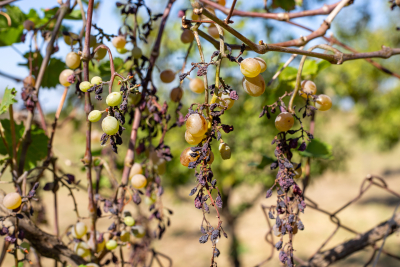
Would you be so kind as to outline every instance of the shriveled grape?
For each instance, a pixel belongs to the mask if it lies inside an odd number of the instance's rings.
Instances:
[[[261,71],[261,67],[258,60],[257,60],[253,58],[245,58],[240,64],[240,70],[245,77],[248,77],[253,78],[259,75]]]
[[[74,75],[74,71],[69,69],[66,69],[62,71],[59,76],[59,80],[60,84],[66,87],[70,86],[71,84],[72,83],[68,82],[68,77],[72,75],[73,73]]]
[[[194,136],[197,137],[203,136],[206,133],[207,129],[207,123],[205,119],[202,115],[195,113],[197,114],[191,114],[188,118],[186,122],[186,128],[189,133]]]
[[[285,132],[291,129],[294,124],[294,118],[292,114],[288,112],[282,112],[277,116],[275,121],[275,125],[278,130],[282,132]]]
[[[243,77],[242,82],[243,89],[251,96],[256,97],[262,95],[265,91],[265,82],[263,77],[259,74],[259,75],[253,78],[245,77]]]
[[[69,68],[74,69],[78,68],[80,65],[80,57],[77,53],[73,52],[71,52],[67,54],[65,61],[66,64]]]
[[[181,101],[183,95],[183,91],[182,88],[178,87],[177,87],[172,90],[171,91],[170,95],[171,101],[176,102],[180,102],[180,99]]]
[[[318,96],[315,103],[316,108],[321,111],[325,111],[329,110],[332,106],[332,101],[330,97],[326,95],[322,94]]]
[[[175,78],[175,74],[172,70],[168,69],[163,71],[160,74],[160,78],[162,82],[167,83],[171,83]]]
[[[190,90],[194,92],[199,94],[204,92],[205,90],[205,88],[203,80],[199,78],[195,78],[190,81],[189,86]]]

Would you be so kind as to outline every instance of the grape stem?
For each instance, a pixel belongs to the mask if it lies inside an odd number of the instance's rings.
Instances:
[[[115,68],[111,51],[110,51],[109,47],[103,44],[102,44],[98,46],[94,49],[94,50],[92,54],[93,55],[100,49],[106,49],[108,52],[110,62],[111,76],[109,86],[109,93],[113,92],[112,91],[112,88],[115,77],[117,74],[120,78],[121,76],[115,72]],[[84,37],[86,38],[88,37]],[[85,40],[86,43],[86,39]]]

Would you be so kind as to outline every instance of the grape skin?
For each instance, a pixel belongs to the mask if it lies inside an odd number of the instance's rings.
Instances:
[[[299,94],[304,98],[307,99],[308,95],[315,95],[317,91],[317,87],[316,87],[315,83],[309,80],[305,80],[301,82],[301,87],[302,93]]]
[[[259,73],[259,75],[253,78],[245,77],[243,77],[242,82],[242,86],[246,93],[248,93],[250,96],[257,97],[261,95],[265,92],[265,82],[262,76]]]
[[[146,235],[146,231],[144,227],[141,225],[136,225],[138,226],[134,226],[131,228],[132,230],[133,235],[137,238],[141,238],[145,236]]]
[[[96,85],[100,85],[102,82],[102,78],[98,76],[94,76],[91,80],[91,84]]]
[[[315,103],[316,108],[320,111],[325,111],[329,110],[332,106],[332,102],[330,97],[326,95],[322,94],[318,96]]]
[[[210,36],[211,36],[216,39],[218,39],[220,37],[219,34],[218,30],[216,26],[212,24],[212,25],[209,26],[207,30]]]
[[[293,177],[294,179],[298,179],[302,177],[302,170],[301,166],[300,168],[296,168],[298,167],[298,164],[294,163],[293,164],[293,169],[295,176]]]
[[[185,140],[191,145],[196,145],[200,143],[202,141],[203,137],[204,136],[200,136],[196,137],[191,134],[186,129],[185,134]]]
[[[103,59],[106,55],[108,51],[106,50],[108,49],[101,48],[99,49],[98,49],[94,55],[94,59],[99,60]],[[102,44],[97,44],[95,47],[95,48],[100,45]]]
[[[126,40],[125,37],[121,36],[116,36],[118,37],[113,38],[112,43],[115,48],[120,49],[124,48],[126,44]]]
[[[90,255],[90,249],[87,243],[83,242],[80,242],[75,244],[74,250],[77,255],[81,257],[85,257]]]
[[[102,128],[104,132],[108,135],[113,135],[117,133],[119,129],[119,125],[118,120],[111,116],[107,116],[107,117],[103,119],[102,124]]]
[[[199,78],[195,78],[190,81],[189,86],[190,90],[194,92],[199,94],[204,92],[205,90],[204,82]]]
[[[177,87],[172,90],[171,89],[170,98],[173,102],[180,102],[180,100],[181,100],[183,96],[183,92],[182,88],[178,87]]]
[[[253,78],[259,75],[261,71],[261,67],[258,61],[259,60],[257,60],[253,58],[245,58],[240,64],[240,70],[245,77],[248,77]]]
[[[189,133],[194,136],[197,137],[203,136],[206,133],[207,129],[207,123],[205,119],[202,115],[195,113],[197,114],[191,114],[188,118],[186,122],[186,128]]]
[[[218,99],[218,104],[223,105],[221,106],[225,106],[228,108],[225,110],[229,110],[234,104],[235,100],[231,99],[229,94],[225,93],[221,93],[223,92],[219,93],[219,97],[221,97],[223,101],[222,101]]]
[[[260,73],[262,73],[266,70],[267,66],[265,61],[261,58],[260,57],[256,57],[253,59],[257,60],[260,65],[261,69]]]
[[[138,59],[142,57],[142,50],[138,47],[134,47],[132,50],[132,56],[134,59]]]
[[[26,77],[25,77],[23,81],[23,86],[26,87],[30,86],[34,87],[36,82],[34,77],[31,75]]]
[[[71,42],[73,46],[74,45],[79,41],[76,40],[80,38],[79,37],[77,34],[70,32],[69,31],[69,35],[63,35],[64,42],[68,45],[71,45]],[[72,42],[72,38],[74,39]]]
[[[223,160],[226,160],[231,158],[231,148],[225,143],[220,143],[219,147],[219,151],[221,156]]]
[[[8,193],[3,199],[3,205],[8,209],[13,210],[19,208],[21,204],[22,200],[20,194],[19,194],[15,192],[11,193]]]
[[[82,92],[87,92],[92,86],[92,84],[91,83],[87,81],[84,81],[80,83],[79,88]]]
[[[163,71],[160,74],[160,78],[162,82],[167,83],[171,83],[175,78],[175,74],[172,70],[168,69]]]
[[[133,217],[129,216],[128,216],[124,218],[124,222],[127,226],[131,226],[135,225],[135,221]]]
[[[137,189],[139,189],[144,188],[147,184],[147,180],[145,176],[141,174],[137,174],[133,176],[131,180],[132,186]]]
[[[285,132],[291,129],[294,124],[294,118],[292,114],[288,112],[282,112],[276,117],[275,124],[276,128],[281,132]]]
[[[163,175],[166,171],[166,161],[163,159],[159,159],[159,160],[155,166],[154,166],[155,168],[155,172],[160,175]]]
[[[75,69],[79,67],[80,65],[80,57],[77,53],[73,52],[71,52],[67,54],[65,61],[66,65],[71,69]]]
[[[120,240],[123,242],[129,242],[130,240],[130,233],[127,231],[123,230],[122,232],[121,230]]]
[[[118,245],[116,241],[114,240],[109,240],[106,244],[106,248],[109,250],[115,250],[113,249],[117,248]]]
[[[90,112],[88,116],[88,120],[91,122],[96,122],[100,120],[102,115],[101,111],[97,110],[94,110]]]
[[[191,30],[185,29],[184,29],[181,35],[181,39],[182,43],[187,44],[187,43],[191,43],[194,39],[194,35]]]
[[[192,162],[197,161],[195,160],[199,157],[193,157],[189,154],[194,153],[191,150],[190,146],[189,148],[184,149],[180,156],[180,161],[183,166],[188,167],[189,163]]]
[[[74,74],[74,71],[69,69],[66,69],[62,71],[59,76],[59,80],[60,84],[66,87],[70,86],[72,84],[68,82],[68,77]]]
[[[78,222],[74,227],[73,225],[71,232],[72,236],[78,239],[82,238],[87,232],[87,226],[82,222]]]
[[[112,92],[107,96],[106,101],[107,105],[112,106],[117,106],[121,104],[122,100],[122,96],[120,92]]]
[[[143,170],[141,164],[137,163],[134,163],[131,168],[129,176],[129,179],[132,179],[133,176],[137,174],[142,174],[143,172]]]

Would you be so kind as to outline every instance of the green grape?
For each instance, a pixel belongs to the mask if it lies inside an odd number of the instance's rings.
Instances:
[[[65,61],[66,65],[71,69],[75,69],[79,67],[80,65],[80,57],[77,53],[73,52],[71,52],[67,54]]]
[[[189,43],[191,43],[194,39],[194,35],[191,30],[187,29],[184,29],[181,35],[181,41],[186,44]]]
[[[150,197],[148,196],[145,197],[145,201],[146,205],[150,205],[149,206],[154,204],[156,201],[156,194],[152,193]]]
[[[190,146],[189,148],[184,149],[180,156],[180,161],[183,166],[188,167],[189,163],[197,160],[198,156],[194,157],[193,157],[189,154],[194,153],[191,150]]]
[[[266,70],[267,66],[265,61],[261,58],[260,57],[256,57],[253,59],[257,60],[260,65],[261,69],[260,73],[262,73]]]
[[[222,92],[218,94],[219,96],[220,97],[221,97],[223,101],[222,101],[218,99],[217,103],[223,106],[225,106],[228,108],[225,110],[229,110],[234,104],[235,100],[231,99],[229,94],[227,93],[222,93]]]
[[[72,236],[78,239],[82,238],[87,232],[87,227],[84,222],[79,222],[74,226],[72,226],[71,231]]]
[[[128,52],[128,50],[124,47],[122,48],[120,48],[116,49],[119,54],[124,54]]]
[[[69,69],[66,69],[62,71],[59,76],[59,80],[60,84],[66,87],[70,86],[71,84],[72,83],[68,82],[68,77],[74,74],[74,71]]]
[[[146,231],[144,227],[141,225],[136,225],[138,226],[134,226],[131,228],[133,235],[137,238],[141,238],[145,236],[146,235]]]
[[[135,225],[135,221],[133,217],[129,216],[128,216],[124,218],[124,221],[125,225],[130,226],[131,226]]]
[[[218,39],[220,37],[219,34],[217,27],[213,24],[211,24],[208,28],[207,30],[209,35],[216,39]]]
[[[92,86],[92,84],[91,83],[87,81],[84,81],[80,83],[79,88],[82,92],[87,92]]]
[[[246,93],[247,93],[251,96],[255,97],[259,96],[265,92],[265,82],[262,76],[259,73],[259,75],[253,78],[245,77],[243,77],[242,82],[243,89],[244,89]]]
[[[145,187],[147,184],[147,180],[145,176],[141,174],[137,174],[133,176],[131,180],[132,186],[137,189],[141,189]]]
[[[91,122],[96,122],[100,120],[102,116],[102,112],[98,110],[94,110],[90,112],[88,116],[88,120]]]
[[[90,249],[87,243],[83,242],[78,242],[80,243],[75,243],[74,250],[77,255],[81,257],[85,257],[90,255]]]
[[[204,137],[205,136],[202,136],[196,137],[191,134],[186,130],[185,133],[185,140],[191,145],[196,145],[200,143]]]
[[[276,128],[281,132],[285,132],[291,129],[294,124],[294,118],[292,114],[288,112],[282,112],[276,117],[275,124]]]
[[[94,76],[93,78],[92,76],[91,83],[91,84],[96,85],[100,85],[102,82],[102,78],[98,76]]]
[[[204,81],[199,78],[195,78],[190,81],[189,86],[190,90],[194,92],[199,94],[204,92],[205,90]]]
[[[35,23],[30,20],[25,20],[23,24],[24,29],[25,29],[29,31],[34,29],[35,27]]]
[[[170,97],[173,102],[180,102],[180,99],[181,101],[183,94],[183,90],[179,87],[177,87],[172,90],[171,89]]]
[[[120,92],[112,92],[107,96],[106,101],[107,105],[112,107],[120,105],[122,101],[122,96]]]
[[[137,93],[135,94],[129,94],[128,99],[128,103],[131,105],[136,105],[140,102],[142,94],[141,96],[141,93]]]
[[[240,70],[245,77],[248,77],[253,78],[259,75],[261,71],[261,67],[258,60],[257,60],[253,58],[245,58],[240,64]]]
[[[120,49],[124,48],[126,44],[126,40],[124,36],[119,36],[114,38],[113,37],[112,43],[115,48]]]
[[[175,74],[172,70],[168,69],[163,71],[160,74],[160,78],[162,82],[167,83],[171,83],[175,78]]]
[[[111,239],[112,240],[109,240],[106,244],[106,248],[109,250],[115,250],[113,249],[117,248],[118,245],[116,241]]]
[[[89,44],[90,47],[95,47],[97,44],[96,36],[90,35]]]
[[[138,59],[142,57],[142,50],[138,47],[134,47],[132,50],[132,56],[134,59]]]
[[[166,171],[166,162],[163,158],[159,159],[157,163],[154,167],[155,167],[155,172],[160,175],[163,175]]]
[[[130,179],[135,175],[138,174],[142,174],[143,172],[142,165],[138,163],[134,163],[131,168],[129,176],[129,180]]]
[[[129,242],[130,240],[130,233],[127,231],[123,230],[122,232],[121,230],[120,240],[123,242]]]
[[[316,108],[321,111],[325,111],[329,110],[332,106],[332,102],[330,97],[326,95],[322,94],[318,96],[315,103]]]
[[[11,193],[8,193],[3,199],[3,205],[8,209],[13,210],[19,208],[22,202],[22,200],[20,194],[19,194],[15,192]]]
[[[106,55],[108,51],[106,50],[108,49],[101,48],[99,49],[98,49],[94,55],[94,59],[99,60],[103,59]],[[96,43],[95,48],[100,45],[102,44],[97,44]]]
[[[31,75],[26,77],[25,77],[23,81],[23,85],[24,87],[28,87],[30,86],[34,87],[36,82],[34,77]]]
[[[295,176],[292,178],[297,179],[298,179],[302,177],[302,169],[300,166],[298,169],[298,164],[294,163],[293,164],[293,169]]]
[[[193,114],[191,114],[188,118],[186,122],[186,128],[189,133],[194,136],[197,137],[203,136],[207,131],[207,123],[204,117],[201,115],[197,113]]]
[[[63,35],[64,40],[67,45],[71,45],[71,42],[73,46],[74,45],[78,42],[79,36],[77,34],[70,32],[69,31],[69,35]]]
[[[117,133],[119,129],[119,125],[118,120],[111,116],[107,116],[107,117],[103,119],[102,124],[102,128],[104,132],[108,135],[113,135]]]
[[[301,87],[302,93],[299,94],[304,98],[307,99],[308,95],[315,95],[317,91],[317,87],[316,87],[315,83],[309,80],[305,80],[301,82]]]
[[[222,158],[222,159],[227,160],[225,159],[230,159],[231,157],[231,148],[225,143],[220,143],[219,147],[219,151]]]

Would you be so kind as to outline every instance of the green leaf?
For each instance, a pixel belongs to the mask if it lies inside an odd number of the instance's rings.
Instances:
[[[297,73],[298,70],[296,68],[288,66],[288,67],[285,68],[279,76],[279,79],[282,81],[290,81],[296,79]],[[278,69],[281,69],[283,67],[284,63],[281,63]]]
[[[43,23],[42,20],[35,9],[30,9],[28,14],[26,14],[27,19],[28,19],[35,23],[36,26],[38,26],[38,25]]]
[[[82,20],[81,11],[78,9],[73,10],[70,14],[69,13],[66,17],[65,15],[65,19],[74,20]]]
[[[307,146],[306,150],[301,152],[301,150],[299,153],[301,156],[306,157],[318,158],[330,160],[333,159],[332,151],[332,147],[329,145],[317,139],[313,139]]]
[[[103,61],[98,67],[99,72],[101,77],[109,77],[110,75],[111,70],[110,66],[110,62],[108,61]],[[120,57],[115,57],[114,60],[114,64],[116,71],[124,64],[123,59],[119,58]]]
[[[261,162],[258,164],[254,162],[249,163],[248,166],[254,166],[258,169],[262,169],[274,162],[276,161],[272,158],[266,155],[263,155]]]
[[[315,60],[306,60],[304,64],[302,72],[302,76],[310,75],[314,75],[317,74],[318,68],[317,64]]]
[[[9,106],[18,101],[15,99],[17,92],[15,89],[16,88],[9,89],[8,86],[5,90],[0,106],[0,115],[4,113],[8,110]]]
[[[59,8],[57,7],[55,7],[51,9],[42,9],[44,8],[40,9],[44,12],[45,18],[50,18],[54,16],[58,10]]]
[[[0,15],[0,46],[8,46],[14,43],[21,42],[21,37],[23,33],[24,28],[23,27],[23,23],[26,19],[25,14],[16,6],[11,6],[7,5],[4,11],[10,16],[11,22],[11,26],[8,26],[7,20],[5,16]]]
[[[318,69],[317,73],[319,73],[323,70],[329,67],[330,65],[331,67],[331,63],[325,60],[320,61],[317,65]]]
[[[273,0],[272,6],[273,8],[277,8],[279,7],[287,11],[293,10],[295,7],[295,0]]]

